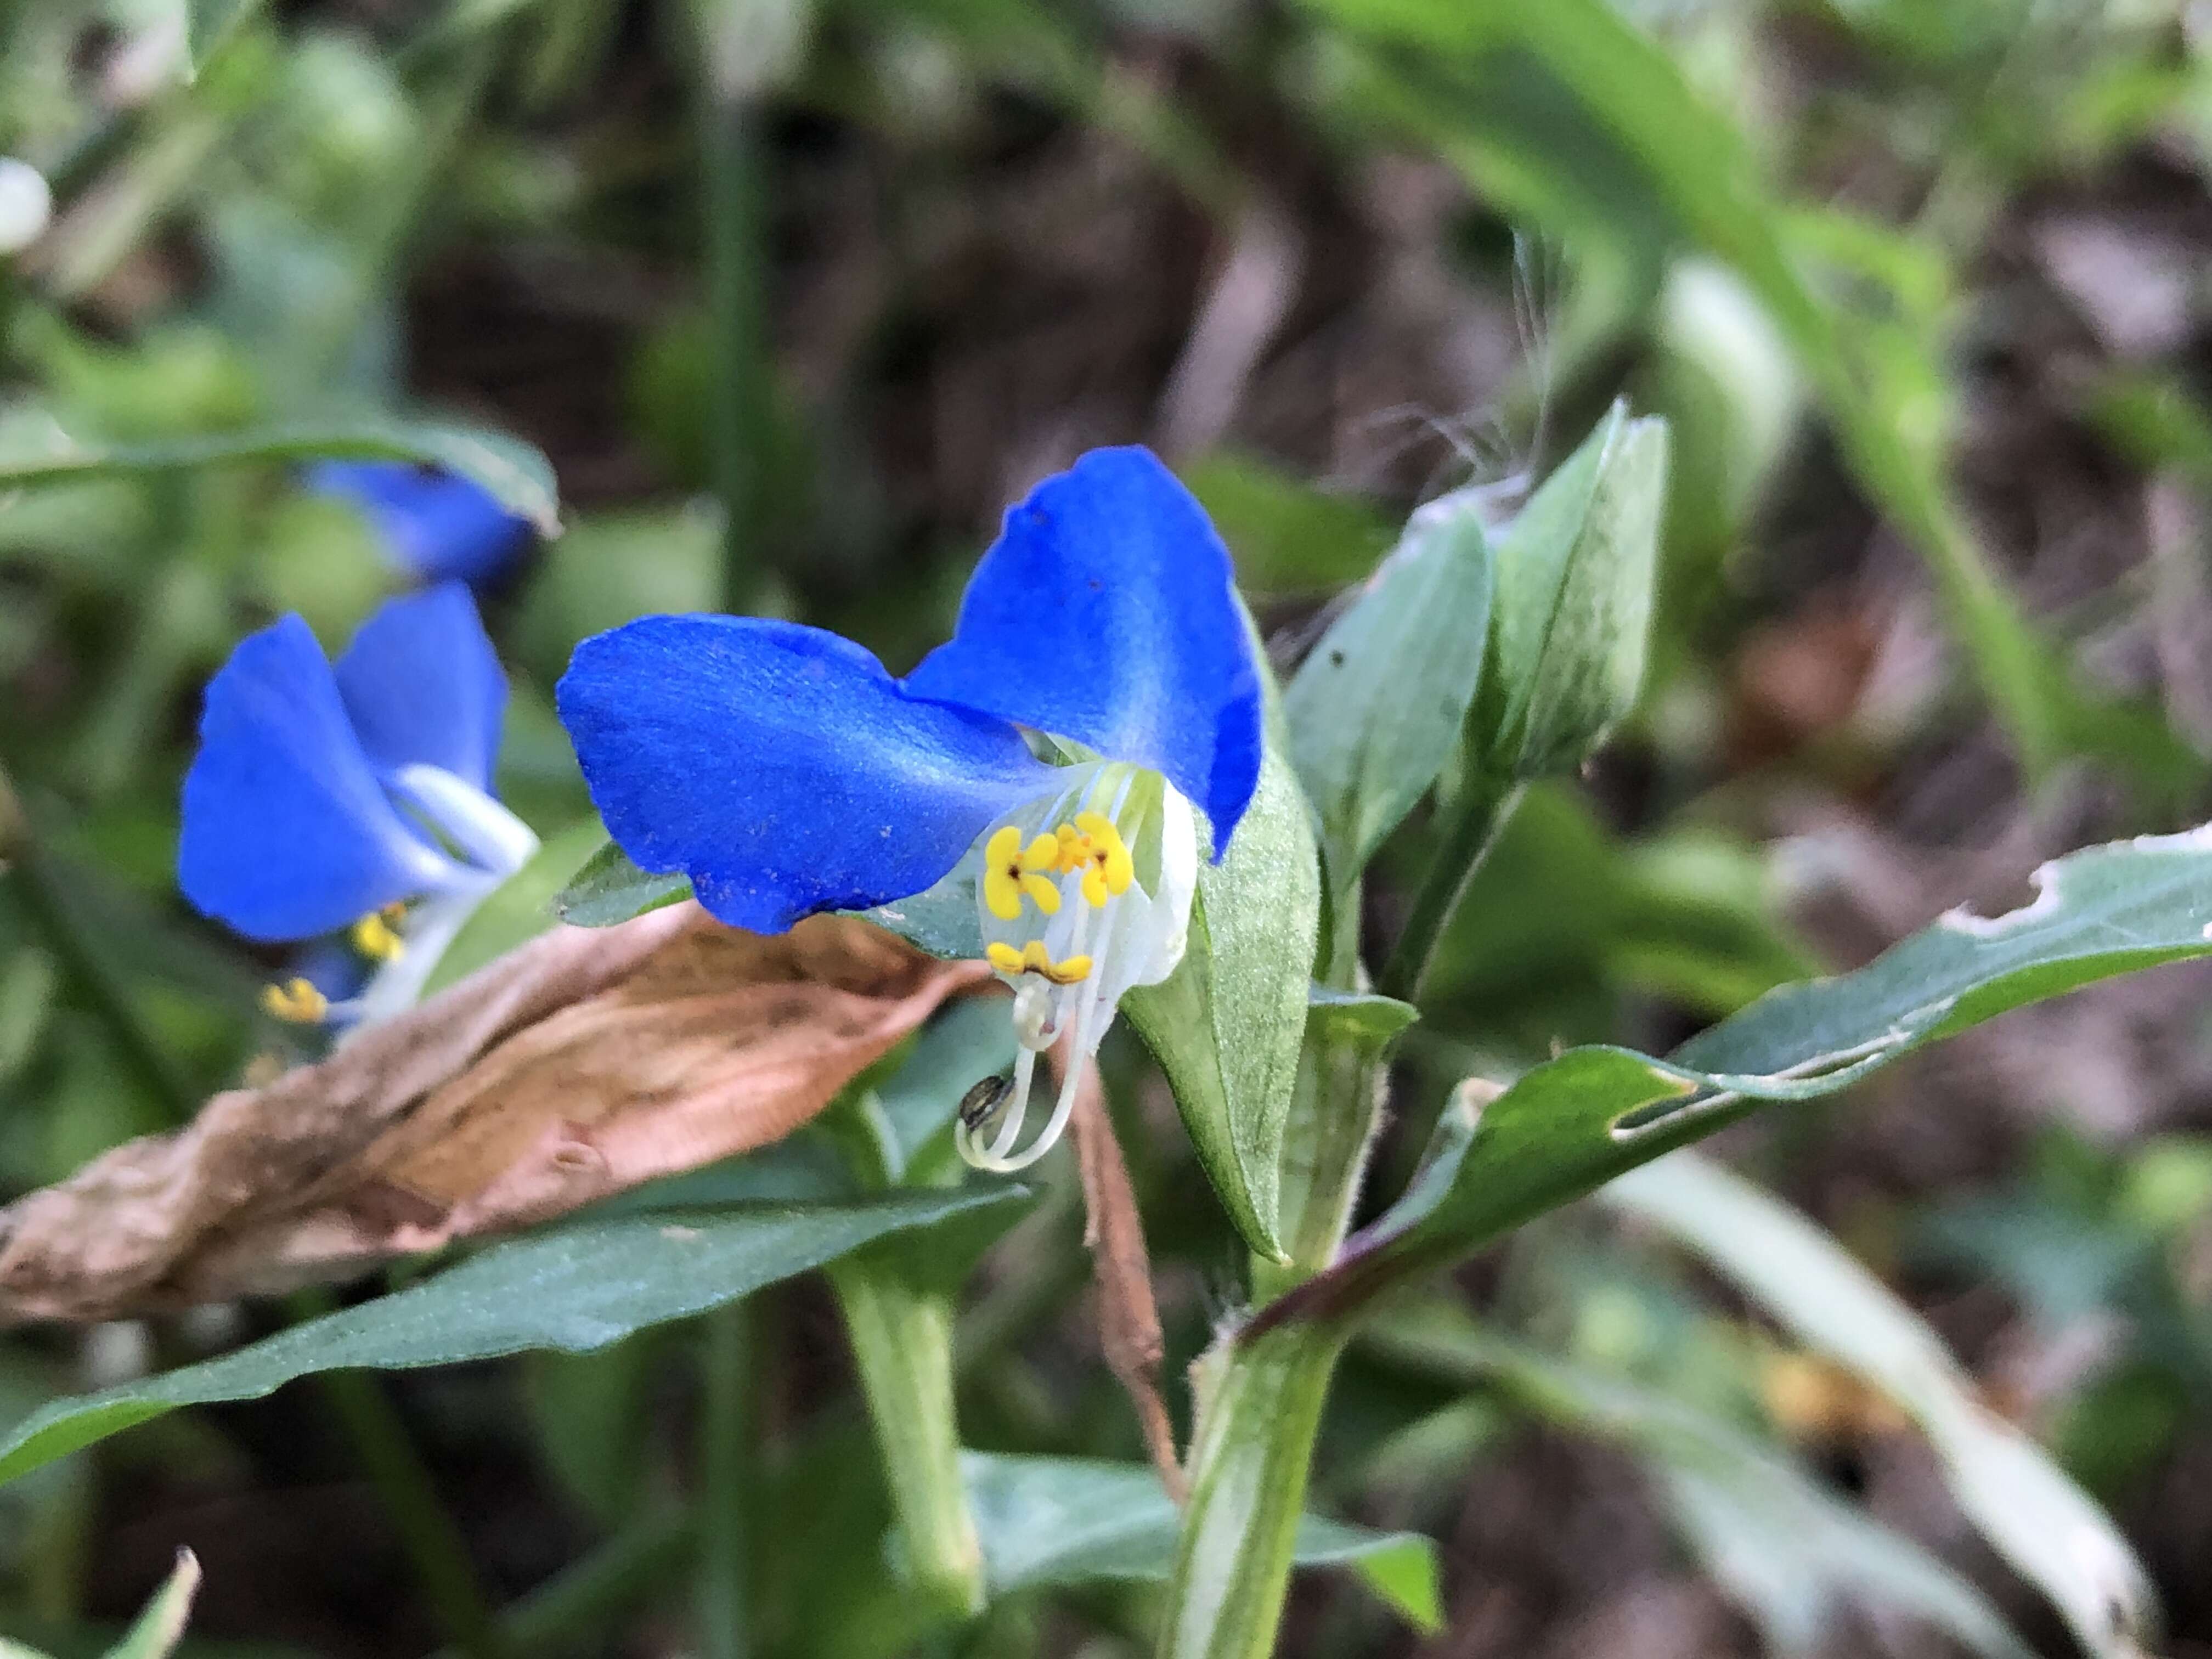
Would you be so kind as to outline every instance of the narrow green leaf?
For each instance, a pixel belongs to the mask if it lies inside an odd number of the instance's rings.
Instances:
[[[1256,792],[1221,864],[1201,863],[1185,957],[1166,982],[1131,991],[1121,1007],[1165,1073],[1195,1148],[1218,1194],[1250,1248],[1268,1259],[1284,1259],[1278,1228],[1279,1163],[1305,1024],[1320,901],[1318,867],[1308,810],[1288,767],[1271,746],[1265,758]]]
[[[1119,1580],[1165,1580],[1171,1568],[1180,1517],[1154,1471],[1146,1466],[1088,1459],[992,1455],[970,1451],[961,1462],[982,1544],[988,1580],[994,1595],[1040,1586]],[[1428,1633],[1442,1627],[1442,1612],[1435,1545],[1419,1534],[1379,1532],[1308,1515],[1298,1526],[1295,1559],[1302,1566],[1351,1565],[1415,1628]]]
[[[641,870],[611,839],[599,848],[550,899],[552,912],[561,921],[574,927],[609,927],[691,896],[690,879],[680,874],[655,874]]]
[[[2112,1519],[2028,1437],[1982,1405],[1975,1384],[1931,1329],[1829,1236],[1790,1207],[1714,1164],[1686,1153],[1636,1170],[1604,1189],[1604,1201],[1673,1235],[1812,1346],[1867,1378],[1917,1422],[1942,1455],[1942,1470],[1961,1508],[2001,1555],[2051,1599],[2087,1650],[2104,1659],[2127,1659],[2148,1650],[2157,1614],[2148,1578]]]
[[[832,1204],[779,1204],[724,1211],[675,1210],[581,1223],[496,1247],[402,1291],[308,1322],[215,1360],[42,1407],[0,1442],[0,1482],[181,1406],[262,1397],[304,1374],[347,1368],[402,1369],[463,1363],[540,1348],[589,1352],[647,1327],[702,1312],[843,1255],[878,1238],[995,1207],[1010,1221],[1026,1189],[994,1184],[905,1192]]]
[[[166,1659],[181,1639],[202,1574],[198,1559],[190,1549],[179,1549],[175,1566],[119,1643],[109,1650],[106,1659]]]
[[[1476,1115],[1472,1133],[1431,1159],[1401,1202],[1350,1244],[1339,1264],[1262,1313],[1259,1328],[1301,1315],[1345,1312],[1423,1268],[1455,1259],[1510,1228],[1746,1115],[1765,1101],[1807,1099],[1834,1091],[1915,1048],[2022,1005],[2128,970],[2212,953],[2212,828],[2092,847],[2038,871],[2039,897],[2024,908],[1993,920],[1955,911],[1852,974],[1780,988],[1662,1060],[1611,1047],[1577,1048],[1532,1070],[1485,1104],[1494,1085],[1464,1085],[1462,1107]]]
[[[1322,636],[1284,692],[1283,708],[1297,775],[1318,814],[1330,880],[1341,892],[1436,780],[1455,753],[1481,672],[1491,617],[1492,569],[1481,496],[1462,490],[1428,504],[1413,514],[1397,546],[1353,603]]]
[[[550,464],[538,449],[515,438],[481,428],[377,418],[309,425],[267,427],[185,438],[118,441],[73,439],[51,421],[9,422],[0,432],[0,487],[18,487],[60,480],[242,463],[277,463],[322,459],[404,461],[437,466],[470,478],[492,494],[509,511],[531,520],[542,535],[560,533],[557,488]]]
[[[1846,1604],[1914,1617],[1990,1659],[2027,1659],[2031,1652],[1978,1590],[1914,1541],[1829,1492],[1782,1449],[1756,1443],[1735,1425],[1689,1403],[1486,1334],[1454,1307],[1425,1307],[1396,1313],[1363,1340],[1382,1357],[1451,1380],[1499,1385],[1522,1404],[1564,1425],[1622,1444],[1642,1456],[1677,1524],[1714,1579],[1758,1621],[1772,1651],[1808,1654],[1833,1635]]]
[[[195,76],[229,40],[237,30],[260,10],[264,0],[179,0],[184,13],[187,72]]]
[[[570,826],[546,841],[531,860],[478,905],[441,955],[422,994],[427,997],[455,982],[552,927],[558,920],[552,905],[582,860],[605,841],[605,831],[594,817]]]

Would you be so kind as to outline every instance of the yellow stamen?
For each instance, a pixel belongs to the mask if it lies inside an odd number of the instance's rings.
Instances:
[[[260,1000],[264,1010],[275,1018],[293,1024],[319,1024],[326,1018],[330,1008],[327,998],[307,979],[297,975],[286,981],[265,986]]]
[[[1060,892],[1044,873],[1058,867],[1061,845],[1054,834],[1039,834],[1024,847],[1020,827],[1008,823],[994,832],[986,847],[983,886],[985,902],[994,915],[1005,921],[1018,919],[1024,894],[1047,915],[1056,914],[1060,904]]]
[[[355,948],[363,955],[378,961],[387,962],[398,959],[404,951],[404,942],[394,926],[404,914],[404,907],[394,905],[363,915],[352,925],[350,937]]]
[[[1089,975],[1092,963],[1089,955],[1079,955],[1054,963],[1042,942],[1033,939],[1020,950],[1001,941],[992,941],[986,945],[987,959],[996,970],[1010,975],[1025,973],[1036,973],[1055,984],[1065,986],[1079,983]]]

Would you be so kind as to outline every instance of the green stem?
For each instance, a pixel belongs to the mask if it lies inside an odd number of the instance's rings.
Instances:
[[[1233,1341],[1206,1361],[1215,1374],[1200,1380],[1203,1395],[1191,1457],[1192,1490],[1167,1595],[1168,1613],[1157,1651],[1161,1659],[1268,1659],[1285,1597],[1312,1454],[1332,1370],[1343,1345],[1343,1335],[1325,1326],[1292,1326],[1270,1331],[1248,1342]]]
[[[374,1375],[354,1370],[319,1373],[315,1383],[344,1429],[364,1472],[374,1486],[432,1609],[448,1639],[468,1659],[512,1659],[513,1653],[469,1565],[466,1539],[441,1501],[396,1410]]]
[[[694,1599],[704,1659],[746,1659],[750,1650],[750,1553],[746,1510],[752,1483],[752,1405],[750,1310],[740,1301],[704,1316],[699,1552]]]
[[[1471,771],[1440,815],[1441,836],[1394,949],[1378,978],[1376,988],[1382,994],[1409,1002],[1416,1001],[1439,939],[1464,890],[1518,804],[1524,786],[1518,781]]]
[[[769,369],[764,240],[766,182],[754,101],[744,90],[723,84],[715,67],[721,56],[710,21],[702,18],[703,70],[698,112],[709,356],[708,433],[712,483],[723,509],[725,607],[737,610],[750,594],[753,550],[760,522],[763,471],[773,422]]]
[[[885,1263],[861,1257],[835,1262],[828,1273],[844,1314],[900,1528],[908,1580],[952,1620],[970,1617],[984,1605],[981,1548],[961,1476],[954,1390],[951,1304],[948,1297],[916,1289]]]

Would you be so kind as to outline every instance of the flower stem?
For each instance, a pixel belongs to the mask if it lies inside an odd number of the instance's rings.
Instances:
[[[1333,1368],[1344,1343],[1342,1334],[1328,1327],[1301,1325],[1272,1330],[1249,1342],[1231,1341],[1209,1357],[1191,1460],[1192,1491],[1167,1595],[1168,1613],[1157,1651],[1160,1659],[1267,1659],[1286,1594],[1313,1448]]]
[[[336,1370],[319,1375],[315,1382],[348,1435],[356,1456],[377,1492],[437,1620],[451,1642],[469,1659],[511,1659],[511,1650],[469,1563],[466,1540],[441,1499],[398,1412],[373,1373]],[[326,1297],[306,1302],[310,1308]]]
[[[905,1569],[910,1583],[953,1620],[974,1615],[984,1605],[981,1545],[961,1478],[953,1385],[952,1310],[949,1297],[915,1288],[886,1264],[863,1255],[833,1264],[828,1273],[844,1316],[887,1476],[903,1544]]]
[[[751,1360],[753,1344],[749,1307],[740,1300],[703,1316],[702,1394],[700,1458],[699,1553],[694,1593],[700,1649],[705,1659],[746,1659],[751,1649],[748,1629],[750,1610],[750,1554],[746,1509],[753,1485]]]
[[[1520,781],[1471,770],[1438,815],[1439,842],[1395,946],[1378,978],[1376,988],[1382,994],[1407,1002],[1416,1001],[1438,941],[1474,873],[1482,863],[1520,800],[1523,787]]]

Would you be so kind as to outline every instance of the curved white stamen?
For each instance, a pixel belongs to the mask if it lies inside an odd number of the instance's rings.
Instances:
[[[517,872],[539,849],[538,837],[519,818],[486,793],[441,768],[416,763],[402,767],[391,775],[392,787],[416,807],[478,868],[501,878]]]

